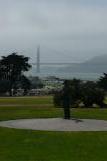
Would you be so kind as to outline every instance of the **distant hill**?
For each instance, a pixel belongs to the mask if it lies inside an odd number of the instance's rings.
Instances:
[[[70,72],[77,73],[75,72],[80,73],[100,73],[107,72],[107,55],[103,55],[99,56],[96,56],[89,60],[83,63],[77,63],[70,65],[69,66],[58,69],[59,72]]]
[[[66,73],[96,73],[101,74],[105,72],[106,74],[107,70],[107,55],[103,55],[99,56],[96,56],[89,60],[82,63],[71,63],[73,64],[66,66],[68,65],[62,66],[64,67],[52,66],[41,66],[41,73],[45,73],[43,74],[50,73],[52,75],[56,74],[57,73],[63,73],[61,74]],[[36,70],[36,66],[33,66],[31,70],[28,73],[27,71],[27,75],[37,75]]]
[[[91,64],[95,64],[93,65],[98,64],[96,65],[105,64],[106,66],[107,62],[107,55],[99,55],[101,56],[96,56],[89,60],[84,63]]]

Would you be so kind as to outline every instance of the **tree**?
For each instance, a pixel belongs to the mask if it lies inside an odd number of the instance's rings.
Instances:
[[[70,93],[69,89],[70,91],[69,85],[69,81],[67,80],[64,81],[64,86],[62,90],[60,92],[56,92],[54,96],[54,105],[58,107],[60,107],[64,109],[64,119],[70,119]]]
[[[30,89],[31,85],[31,83],[29,79],[23,75],[22,75],[21,79],[20,83],[21,81],[21,88],[24,89],[24,95],[26,95],[27,94],[29,89]]]
[[[79,104],[81,99],[81,92],[82,88],[81,90],[82,85],[82,81],[79,79],[75,79],[75,78],[71,80],[69,80],[70,88],[70,98],[71,96],[70,102],[71,100],[70,105],[73,107],[78,107]]]
[[[70,108],[73,107],[78,107],[80,104],[81,103],[86,107],[91,107],[95,104],[100,106],[101,107],[106,107],[106,104],[104,102],[105,97],[105,93],[103,89],[99,88],[96,82],[91,81],[81,82],[83,81],[76,79],[72,79],[74,80],[67,80],[64,82],[64,86],[62,90],[54,95],[54,103],[56,107],[63,107],[64,109],[64,118],[69,119],[70,117]]]
[[[65,82],[64,80],[64,85],[62,93],[62,103],[64,110],[64,118],[66,119],[70,119],[70,101],[71,103],[70,98],[70,84],[68,80],[66,80]]]
[[[12,89],[15,88],[16,84],[16,82],[21,80],[22,75],[24,75],[24,72],[29,70],[31,66],[28,62],[29,58],[27,57],[22,56],[24,55],[17,55],[17,53],[13,53],[7,56],[2,56],[2,59],[0,61],[0,81],[5,81],[3,80],[9,81],[9,92],[11,96],[12,94]]]
[[[104,101],[105,97],[105,93],[103,89],[100,88],[96,85],[98,84],[92,81],[88,81],[84,83],[83,83],[82,87],[81,96],[81,100],[85,106],[86,107],[92,107],[94,103],[95,104],[96,104],[100,106],[100,107],[104,107],[105,106]]]
[[[83,103],[85,106],[86,107],[92,107],[94,101],[94,97],[96,92],[95,93],[96,84],[92,81],[88,81],[82,84],[82,86],[81,97],[82,95],[81,99]]]
[[[9,92],[10,86],[10,81],[6,80],[0,80],[0,95],[2,95],[6,93],[8,90]]]
[[[97,83],[99,87],[105,90],[106,92],[107,90],[107,73],[103,73],[103,76],[101,76]]]
[[[64,118],[66,119],[70,119],[70,108],[76,105],[76,107],[80,99],[81,93],[80,94],[81,81],[77,79],[72,79],[74,80],[66,80],[64,81],[64,85],[63,89],[59,92],[57,92],[54,96],[54,102],[55,106],[60,107],[62,107],[64,110]]]

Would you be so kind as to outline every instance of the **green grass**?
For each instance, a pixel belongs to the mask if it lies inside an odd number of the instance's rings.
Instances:
[[[44,105],[37,107],[38,106],[34,106],[30,105],[32,106],[11,106],[13,107],[9,106],[3,106],[5,107],[0,106],[0,120],[9,120],[16,119],[33,118],[50,118],[59,117],[63,117],[63,109],[59,108],[57,108],[50,106],[51,107],[43,106]],[[81,109],[77,108],[79,109],[71,109],[71,117],[75,118],[88,119],[96,119],[107,120],[107,109],[97,109],[99,108],[95,109]]]
[[[88,119],[94,119],[107,120],[107,109],[102,109],[94,108],[96,109],[92,108],[94,109],[90,108],[87,108],[83,109],[71,109],[71,116],[75,118]]]
[[[0,161],[107,161],[107,132],[48,132],[28,130],[24,130],[4,128],[0,128]],[[54,108],[52,104],[52,97],[29,97],[27,98],[0,98],[0,120],[18,119],[23,118],[38,118],[59,117],[63,117],[63,109]],[[79,118],[85,118],[100,119],[107,120],[107,109],[100,109],[71,109],[71,113],[72,117]]]
[[[107,157],[107,133],[105,132],[43,132],[39,131],[23,130],[18,130],[2,128],[0,130],[0,161],[52,161],[106,161]]]
[[[52,104],[53,102],[53,100],[51,96],[50,97],[48,96],[41,97],[43,96],[39,97],[13,97],[15,98],[11,97],[1,97],[0,100],[0,105],[29,105],[42,104],[40,105],[47,104]]]
[[[51,108],[42,107],[44,108],[40,107],[39,108],[33,107],[26,107],[28,108],[21,106],[23,107],[4,107],[4,109],[0,107],[0,120],[7,120],[27,118],[44,118],[59,117],[63,117],[63,110],[61,109],[57,109],[50,107]]]

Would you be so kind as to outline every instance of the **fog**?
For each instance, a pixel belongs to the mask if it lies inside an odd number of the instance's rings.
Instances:
[[[55,1],[49,0],[0,0],[0,55],[6,55],[12,52],[17,52],[23,54],[32,58],[33,62],[35,57],[36,60],[36,49],[38,45],[40,45],[41,55],[41,62],[79,62],[84,61],[96,55],[107,54],[107,44],[106,46],[107,38],[107,1],[103,0],[53,0]]]

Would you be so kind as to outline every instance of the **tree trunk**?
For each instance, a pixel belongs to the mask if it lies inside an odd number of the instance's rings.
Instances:
[[[65,99],[63,101],[64,114],[64,119],[70,119],[70,106],[69,99],[65,97]]]
[[[64,115],[64,119],[70,119],[70,93],[69,88],[70,90],[69,81],[65,80],[64,84],[63,93],[63,101]]]
[[[64,119],[70,119],[70,108],[68,107],[64,107]]]

